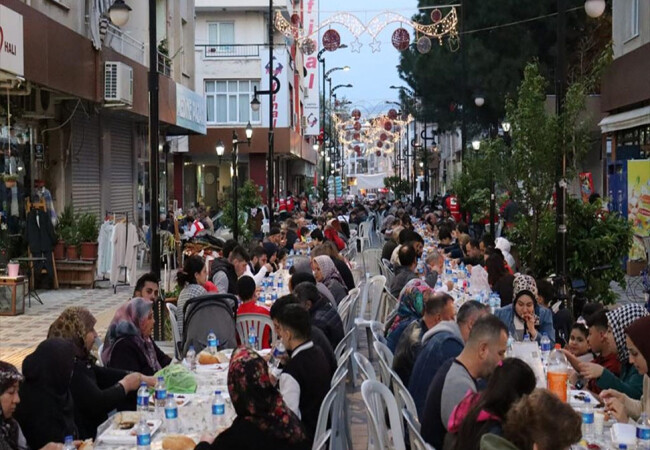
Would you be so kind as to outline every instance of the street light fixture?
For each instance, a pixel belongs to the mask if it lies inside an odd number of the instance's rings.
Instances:
[[[225,150],[225,146],[222,140],[219,140],[216,145],[216,152],[218,157],[221,158],[224,154]]]
[[[250,120],[246,126],[245,133],[248,143],[249,147],[250,146],[250,142],[252,138],[253,133],[253,129],[251,125]]]
[[[506,121],[505,120],[502,124],[502,128],[504,132],[505,133],[509,133],[511,129],[511,125],[510,122]]]
[[[477,94],[474,100],[476,106],[478,107],[482,107],[485,103],[485,98],[483,95],[479,94]]]
[[[253,99],[250,103],[252,111],[257,112],[259,111],[261,106],[261,102],[258,99],[256,94]]]
[[[604,12],[606,8],[606,0],[586,0],[584,5],[585,11],[588,16],[592,18],[597,18],[601,16]]]
[[[110,20],[113,24],[119,27],[124,26],[128,22],[129,18],[130,12],[133,9],[126,4],[125,4],[124,0],[115,0],[113,4],[110,6],[108,11]]]
[[[331,92],[333,94],[337,89],[342,88],[351,88],[354,86],[351,84],[341,84],[334,87]]]
[[[476,151],[478,151],[480,149],[481,143],[479,140],[476,140],[472,141],[472,148]]]

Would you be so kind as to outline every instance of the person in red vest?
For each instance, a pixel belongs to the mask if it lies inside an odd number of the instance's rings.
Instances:
[[[187,224],[191,224],[188,230],[184,233],[183,238],[188,239],[195,237],[197,234],[205,229],[205,227],[199,219],[198,215],[197,215],[195,210],[190,210],[187,214],[186,218]]]
[[[287,191],[286,204],[286,208],[287,212],[291,214],[293,212],[295,205],[294,199],[292,194],[291,191]]]
[[[450,213],[453,218],[456,222],[460,222],[461,220],[460,206],[456,196],[454,194],[450,194],[447,198],[445,202],[445,207]]]
[[[283,198],[279,198],[279,203],[278,210],[280,213],[285,212],[287,211],[287,207],[286,200]]]

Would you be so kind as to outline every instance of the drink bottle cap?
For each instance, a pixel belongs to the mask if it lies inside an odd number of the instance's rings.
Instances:
[[[221,395],[221,391],[220,390],[216,390],[215,393],[217,395]]]
[[[561,349],[561,345],[558,343],[556,343],[554,347],[556,349]]]

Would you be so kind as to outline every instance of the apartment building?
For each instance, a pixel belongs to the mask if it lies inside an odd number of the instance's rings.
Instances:
[[[273,120],[274,132],[274,166],[275,196],[285,196],[288,190],[295,194],[305,190],[305,183],[313,183],[317,155],[305,134],[304,112],[305,88],[305,56],[295,45],[274,29],[273,38],[273,74],[279,82],[279,91],[272,97],[273,113],[270,118],[270,95],[258,95],[261,106],[257,112],[251,106],[255,90],[269,90],[269,2],[265,0],[197,0],[195,5],[196,23],[196,35],[194,49],[196,77],[196,91],[203,95],[205,102],[207,133],[203,136],[191,136],[189,153],[183,155],[184,169],[181,183],[176,176],[176,183],[183,186],[185,193],[184,204],[199,203],[214,207],[228,197],[231,186],[231,163],[233,132],[237,133],[240,140],[245,140],[245,127],[249,122],[253,128],[252,145],[239,144],[238,169],[240,185],[250,179],[259,187],[261,196],[266,199],[268,187],[267,175],[269,144],[269,119]],[[301,0],[275,0],[273,9],[287,15],[302,14]],[[224,156],[218,157],[215,147],[220,141],[225,145]]]
[[[108,11],[114,0],[1,0],[0,5],[0,20],[4,35],[0,65],[0,85],[4,94],[2,104],[2,171],[9,174],[20,168],[18,190],[26,196],[33,192],[35,181],[42,180],[53,195],[56,211],[71,204],[77,212],[90,211],[101,217],[108,211],[128,212],[131,220],[149,223],[148,75],[149,65],[148,2],[131,0],[125,1],[131,9],[128,22],[120,28],[110,22]],[[166,137],[205,132],[204,114],[194,115],[195,108],[203,108],[203,99],[194,92],[194,0],[156,0],[158,40],[154,43],[159,49],[161,149],[176,149],[183,146],[182,140],[175,138],[165,146]],[[166,178],[167,151],[161,153],[161,196],[164,202],[172,192],[168,192]],[[23,214],[22,206],[9,212]]]

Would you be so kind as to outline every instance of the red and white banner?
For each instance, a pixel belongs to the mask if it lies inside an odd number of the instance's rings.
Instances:
[[[305,34],[311,36],[315,43],[315,51],[310,55],[305,55],[305,66],[307,73],[305,80],[304,116],[306,121],[306,128],[304,134],[310,136],[318,136],[320,132],[320,83],[320,65],[317,58],[317,55],[320,48],[320,41],[318,32],[314,33],[318,29],[319,21],[319,5],[318,0],[304,0],[303,21],[303,27]]]

